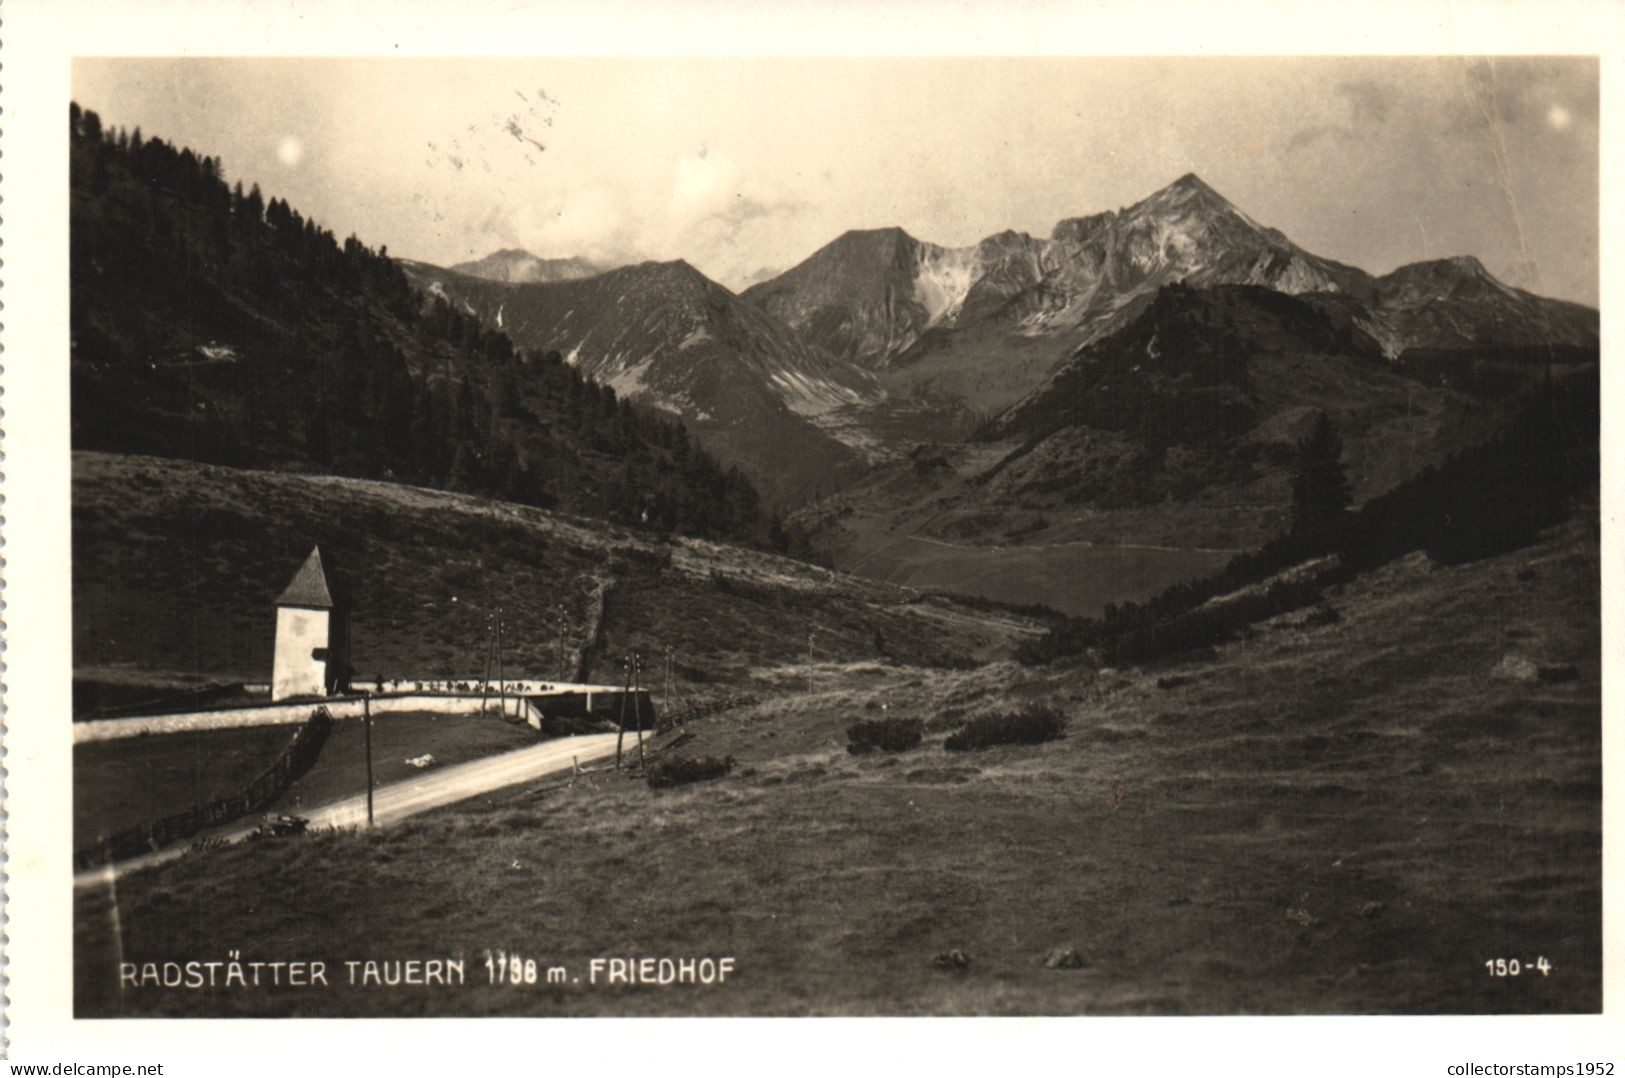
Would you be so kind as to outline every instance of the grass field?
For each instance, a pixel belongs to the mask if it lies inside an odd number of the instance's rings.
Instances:
[[[76,895],[76,1009],[79,1014],[1058,1014],[1571,1012],[1601,1007],[1599,562],[1595,531],[1572,525],[1539,546],[1477,564],[1441,569],[1416,556],[1364,577],[1330,600],[1340,619],[1324,625],[1286,614],[1200,664],[1114,671],[1067,665],[1030,670],[995,662],[961,672],[873,662],[785,663],[759,672],[763,703],[696,723],[692,752],[736,757],[735,773],[721,781],[661,793],[614,774],[514,791],[495,804],[455,807],[371,834],[335,834],[207,852],[119,879],[115,896],[103,888]],[[472,984],[464,988],[179,991],[118,989],[115,960],[218,959],[235,946],[250,960],[323,957],[341,972],[344,960],[463,957]],[[1032,700],[1056,703],[1073,718],[1066,738],[1047,745],[948,755],[940,743],[958,721]],[[726,985],[628,988],[587,983],[594,956],[734,956],[738,971]],[[841,731],[851,720],[883,714],[927,719],[925,745],[898,756],[848,758]],[[488,948],[564,966],[580,983],[512,987],[484,985]],[[1486,960],[1547,958],[1550,974],[1493,979]],[[1084,968],[1045,969],[1046,953],[1075,947]],[[934,969],[932,957],[956,948],[971,958],[962,971]]]
[[[1044,604],[1073,616],[1098,616],[1106,604],[1143,600],[1181,582],[1202,577],[1223,567],[1236,552],[1108,545],[1079,542],[988,547],[954,543],[918,536],[905,536],[867,554],[863,570],[890,581],[923,590],[948,590],[1016,604]]]
[[[515,505],[388,483],[213,467],[153,458],[74,453],[73,499],[75,676],[86,684],[138,679],[155,696],[208,681],[266,681],[271,670],[275,598],[316,542],[330,572],[352,584],[351,653],[359,682],[378,676],[471,677],[483,670],[495,612],[502,608],[506,670],[558,677],[561,631],[569,654],[584,653],[586,678],[618,679],[625,641],[644,641],[651,655],[674,640],[650,634],[647,603],[625,601],[640,594],[677,595],[695,605],[662,609],[661,628],[680,628],[676,680],[698,690],[729,670],[772,661],[811,626],[826,628],[823,657],[851,660],[873,657],[877,630],[900,659],[924,664],[964,662],[991,652],[1007,654],[1016,641],[1043,628],[1030,620],[920,598],[899,586],[848,578],[790,559],[705,541],[677,540]],[[601,625],[593,625],[593,595],[611,593]]]
[[[154,735],[76,745],[73,750],[74,846],[85,846],[103,836],[239,792],[260,775],[291,742],[297,726],[266,726],[241,729]]]
[[[74,822],[76,847],[105,835],[242,791],[288,746],[297,728],[292,726],[262,726],[237,729],[150,735],[81,744],[74,748]],[[374,782],[380,786],[424,773],[406,761],[431,754],[431,767],[444,767],[536,743],[540,736],[527,726],[502,721],[495,717],[435,715],[427,712],[391,714],[375,718],[372,737]],[[360,721],[337,721],[312,769],[293,783],[269,811],[292,813],[364,792],[366,777],[365,732]]]

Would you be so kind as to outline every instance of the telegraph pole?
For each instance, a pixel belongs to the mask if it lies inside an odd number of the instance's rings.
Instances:
[[[506,718],[506,694],[502,639],[502,610],[499,604],[496,611],[496,629],[497,669],[499,685],[499,718]]]
[[[555,607],[557,622],[558,676],[561,681],[567,681],[571,680],[569,673],[565,670],[565,630],[566,626],[565,605],[560,601]]]
[[[622,749],[624,741],[624,724],[627,698],[630,692],[631,680],[631,659],[628,655],[623,663],[624,673],[624,687],[618,723],[616,762],[617,771],[620,767],[622,760]]]
[[[363,690],[362,696],[364,708],[364,723],[366,754],[367,781],[366,794],[368,828],[374,826],[373,788],[374,784],[371,735],[372,723],[370,712],[370,694]]]
[[[482,719],[486,713],[489,685],[489,678],[492,662],[492,625],[488,617],[487,626],[487,634],[484,664],[481,677],[481,685],[482,689],[480,714]]]
[[[646,766],[646,760],[642,730],[641,683],[641,654],[634,652],[632,661],[633,677],[633,685],[632,704],[635,710],[637,722],[637,739],[640,761],[640,768]]]

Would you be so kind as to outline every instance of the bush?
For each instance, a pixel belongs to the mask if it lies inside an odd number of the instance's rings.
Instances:
[[[923,735],[923,721],[915,719],[860,720],[846,729],[848,741],[847,750],[850,755],[862,755],[877,751],[895,753],[909,750],[919,745]]]
[[[1060,738],[1069,720],[1057,709],[1042,705],[1033,705],[1020,712],[978,716],[946,739],[944,746],[947,751],[977,750],[1001,744],[1036,744]]]
[[[651,788],[664,788],[723,778],[733,769],[734,759],[730,756],[725,758],[705,757],[663,757],[648,767],[646,781]]]

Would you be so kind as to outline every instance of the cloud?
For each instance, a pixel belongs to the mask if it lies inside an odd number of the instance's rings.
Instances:
[[[699,154],[685,156],[677,161],[668,211],[674,232],[681,234],[700,228],[719,228],[735,234],[752,222],[783,215],[795,215],[807,207],[805,201],[770,189],[728,157],[703,149]]]
[[[1564,109],[1573,120],[1595,123],[1598,117],[1599,94],[1597,65],[1584,58],[1475,58],[1464,62],[1464,74],[1469,102],[1469,114],[1463,119],[1466,124],[1481,125],[1486,114],[1505,124],[1545,124],[1553,107]]]
[[[666,203],[653,214],[649,230],[652,246],[664,257],[682,257],[729,286],[745,281],[759,267],[763,249],[779,247],[787,233],[793,231],[811,204],[778,188],[727,155],[702,146],[699,151],[682,155],[673,164]]]
[[[1315,125],[1293,133],[1284,141],[1284,150],[1289,153],[1295,153],[1313,146],[1321,142],[1343,143],[1351,140],[1354,136],[1348,128],[1337,125]]]
[[[605,266],[683,258],[726,285],[741,287],[760,267],[764,252],[782,248],[791,236],[796,245],[806,242],[796,231],[803,226],[810,203],[776,189],[727,156],[703,149],[674,158],[663,183],[637,188],[609,179],[549,173],[530,197],[515,198],[510,190],[494,196],[465,217],[469,257],[479,257],[498,247],[520,247],[542,257],[583,257]]]
[[[1298,153],[1320,144],[1342,145],[1372,137],[1387,123],[1392,114],[1396,93],[1371,78],[1342,80],[1335,85],[1328,96],[1334,102],[1332,110],[1340,115],[1334,121],[1310,125],[1293,132],[1282,142],[1285,153]]]
[[[1582,122],[1595,126],[1598,101],[1597,65],[1575,58],[1472,58],[1441,61],[1443,82],[1424,90],[1398,71],[1394,79],[1346,78],[1329,85],[1319,96],[1306,102],[1304,125],[1280,138],[1281,151],[1288,155],[1355,145],[1371,145],[1378,140],[1481,137],[1487,125],[1561,133]],[[1460,92],[1450,92],[1455,79]]]
[[[1340,81],[1336,91],[1344,100],[1355,126],[1378,125],[1386,122],[1390,114],[1394,95],[1392,91],[1371,78]]]

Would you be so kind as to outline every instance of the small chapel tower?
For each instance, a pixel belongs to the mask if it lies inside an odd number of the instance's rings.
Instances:
[[[337,607],[330,590],[318,547],[314,547],[277,601],[276,633],[271,695],[273,701],[296,697],[326,695],[341,688],[345,667],[343,614]]]

